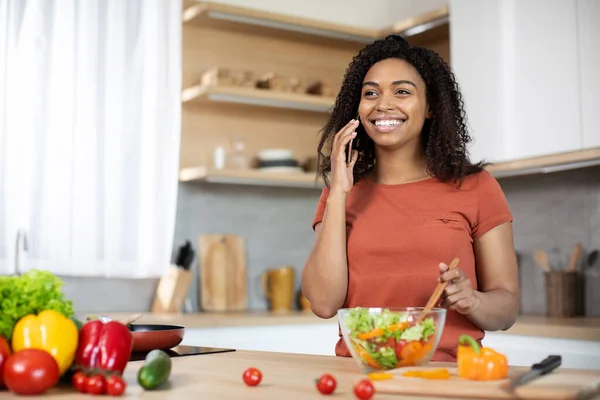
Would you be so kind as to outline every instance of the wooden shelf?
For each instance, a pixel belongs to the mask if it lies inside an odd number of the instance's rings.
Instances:
[[[184,168],[180,170],[179,177],[180,182],[196,182],[219,183],[247,185],[283,187],[312,188],[319,189],[323,186],[316,179],[316,173],[293,173],[265,172],[251,169],[243,170],[216,170],[203,166],[198,167]]]
[[[450,15],[448,6],[446,6],[433,10],[415,17],[410,18],[399,21],[393,25],[391,29],[388,33],[395,33],[407,37],[415,36],[434,29],[440,26],[447,25],[449,24],[449,19]]]
[[[208,26],[216,28],[232,29],[236,24],[238,29],[250,34],[273,34],[274,30],[298,36],[298,39],[310,36],[339,40],[354,43],[369,43],[381,35],[379,30],[354,27],[306,18],[223,4],[206,1],[191,1],[186,3],[183,12],[183,23],[191,25]]]
[[[414,17],[405,19],[396,22],[388,31],[385,31],[385,35],[394,33],[402,36],[413,45],[429,48],[436,52],[448,63],[450,63],[450,42],[449,38],[450,34],[450,11],[448,5]]]
[[[182,95],[182,103],[208,101],[216,101],[254,105],[268,107],[293,109],[300,110],[320,112],[327,112],[333,105],[336,99],[315,95],[302,94],[283,92],[266,89],[259,89],[242,87],[212,86],[198,85],[183,90]]]
[[[583,168],[598,165],[600,165],[600,148],[589,149],[526,159],[497,163],[486,168],[491,174],[498,178],[547,173]]]

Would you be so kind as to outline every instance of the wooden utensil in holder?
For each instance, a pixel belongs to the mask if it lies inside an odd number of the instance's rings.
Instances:
[[[583,281],[583,277],[578,272],[545,272],[546,303],[546,315],[552,317],[573,317],[583,315],[584,288]]]
[[[193,275],[191,270],[182,268],[175,265],[170,265],[166,272],[160,279],[156,292],[152,308],[152,312],[161,313],[180,313],[183,305],[188,294]]]

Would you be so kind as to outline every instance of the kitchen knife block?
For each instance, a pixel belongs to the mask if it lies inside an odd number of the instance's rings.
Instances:
[[[188,294],[193,276],[192,271],[181,268],[174,265],[170,265],[167,271],[160,279],[156,292],[152,308],[152,312],[159,313],[177,313],[181,312],[183,305]]]

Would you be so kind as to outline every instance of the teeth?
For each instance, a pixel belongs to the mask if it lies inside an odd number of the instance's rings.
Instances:
[[[403,122],[400,120],[379,120],[375,121],[375,123],[376,126],[396,126],[401,124]]]

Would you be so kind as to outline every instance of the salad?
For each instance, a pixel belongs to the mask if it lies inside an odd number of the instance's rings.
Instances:
[[[421,365],[428,357],[433,348],[436,335],[436,326],[433,318],[427,318],[418,324],[411,324],[408,320],[408,312],[396,312],[385,309],[380,313],[374,314],[367,309],[358,307],[351,310],[344,318],[344,323],[348,333],[348,337],[355,353],[366,366],[376,369],[392,369],[407,366]]]

